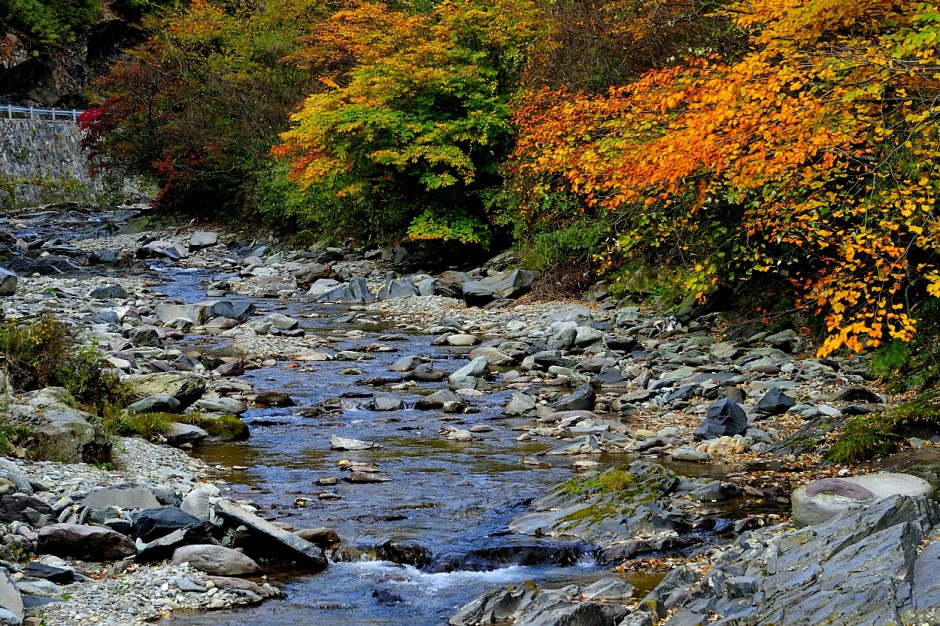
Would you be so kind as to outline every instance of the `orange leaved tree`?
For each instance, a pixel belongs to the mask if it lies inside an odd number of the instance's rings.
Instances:
[[[914,306],[926,298],[940,297],[940,236],[935,198],[940,180],[940,110],[935,105],[940,93],[940,10],[933,4],[904,5],[886,0],[742,0],[727,7],[726,14],[748,37],[743,54],[719,56],[704,50],[674,67],[653,71],[600,97],[556,90],[532,91],[519,100],[516,117],[521,129],[512,167],[530,206],[558,187],[577,194],[588,207],[606,212],[617,233],[600,259],[608,271],[633,258],[672,265],[681,284],[702,296],[713,285],[738,283],[760,272],[772,272],[790,279],[804,307],[825,313],[829,335],[819,352],[824,355],[844,346],[857,351],[890,338],[909,340],[916,328]]]

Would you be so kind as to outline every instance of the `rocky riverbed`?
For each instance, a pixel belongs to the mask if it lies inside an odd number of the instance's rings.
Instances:
[[[458,556],[426,534],[418,541],[353,545],[339,540],[369,523],[383,529],[392,517],[388,508],[362,524],[343,506],[368,486],[394,485],[409,498],[434,499],[443,486],[423,480],[441,468],[399,467],[397,433],[412,432],[412,445],[517,458],[513,470],[543,470],[544,494],[498,513],[499,534],[520,538],[509,564],[548,563],[559,554],[590,555],[598,570],[673,569],[654,590],[639,595],[623,577],[569,585],[553,592],[526,586],[494,589],[457,612],[471,598],[455,596],[453,624],[649,624],[668,618],[670,623],[804,623],[777,620],[789,599],[769,593],[783,581],[755,573],[756,560],[806,534],[783,526],[792,487],[846,471],[818,465],[814,450],[850,415],[879,410],[893,401],[866,380],[864,361],[811,358],[804,338],[792,330],[770,333],[755,327],[731,328],[717,314],[664,314],[601,297],[589,301],[539,302],[526,295],[533,277],[502,254],[485,267],[399,274],[408,257],[405,249],[358,252],[342,247],[294,251],[230,234],[177,227],[138,231],[143,208],[96,214],[74,209],[20,215],[0,223],[8,256],[3,305],[5,318],[34,319],[45,313],[68,322],[137,392],[132,410],[180,415],[155,443],[123,438],[113,441],[113,471],[82,463],[110,444],[97,417],[80,412],[59,389],[8,395],[9,419],[29,427],[53,462],[11,458],[0,466],[7,580],[0,588],[6,623],[134,624],[186,610],[228,609],[279,596],[278,584],[261,577],[289,565],[309,571],[368,555],[425,572],[463,571],[474,558],[485,571],[497,568],[492,551],[460,546]],[[342,457],[336,470],[302,478],[290,500],[303,511],[295,521],[276,514],[285,486],[239,484],[237,461],[216,468],[183,453],[212,440],[245,436],[250,430],[318,426],[327,452]],[[880,533],[901,524],[905,572],[924,568],[907,538],[931,533],[938,520],[927,500],[869,510]],[[933,603],[897,602],[897,616],[928,616]],[[838,537],[865,520],[856,513],[831,526]],[[313,395],[299,390],[319,379],[339,386]],[[813,572],[796,551],[785,571]],[[377,588],[376,603],[399,604],[407,600]],[[870,623],[892,623],[866,603]],[[851,545],[875,541],[856,532]],[[331,527],[317,529],[318,510]],[[426,523],[417,515],[400,523]]]

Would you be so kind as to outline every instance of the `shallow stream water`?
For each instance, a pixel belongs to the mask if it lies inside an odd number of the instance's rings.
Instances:
[[[285,599],[238,611],[174,617],[169,623],[179,626],[215,625],[264,626],[405,624],[423,626],[441,625],[459,608],[490,587],[529,580],[543,587],[584,584],[612,573],[594,562],[591,545],[519,536],[506,531],[510,519],[526,511],[530,500],[573,476],[570,457],[540,456],[538,466],[520,462],[549,448],[550,442],[517,442],[518,429],[530,421],[504,418],[501,409],[510,392],[498,391],[473,399],[479,413],[458,416],[460,429],[482,424],[493,428],[476,442],[448,442],[438,431],[456,417],[439,411],[376,412],[356,407],[368,398],[341,397],[342,412],[303,418],[296,409],[322,404],[326,399],[363,392],[395,396],[411,406],[418,397],[444,387],[440,382],[402,390],[356,386],[357,379],[389,375],[388,366],[403,355],[427,354],[449,372],[462,365],[460,349],[432,346],[428,335],[403,334],[387,326],[331,322],[346,311],[342,308],[254,299],[261,312],[279,312],[302,319],[306,331],[330,338],[332,350],[361,349],[367,345],[392,347],[395,351],[369,351],[369,360],[311,362],[289,367],[284,363],[247,372],[244,377],[258,392],[272,390],[289,392],[297,407],[277,409],[252,409],[244,416],[253,436],[244,442],[200,446],[193,453],[217,469],[213,476],[228,482],[230,497],[249,499],[277,518],[298,528],[327,526],[337,531],[345,544],[337,558],[323,573],[279,572],[270,574],[285,590]],[[165,295],[190,302],[205,299],[199,285],[217,277],[206,271],[163,270]],[[375,548],[390,540],[420,545],[429,555],[419,568],[382,561]],[[342,480],[345,474],[337,465],[341,459],[371,463],[392,480],[376,484],[349,484]],[[328,439],[332,434],[375,442],[382,448],[353,452],[331,451]],[[184,342],[208,353],[231,354],[229,342],[218,337],[200,337]],[[676,463],[672,468],[684,474],[720,476],[735,468]],[[658,583],[660,574],[620,573],[642,593]],[[626,454],[596,457],[603,467],[635,460]],[[318,479],[339,478],[336,486],[318,486]],[[367,329],[360,337],[343,338],[344,332]],[[337,499],[319,499],[321,492],[332,492]],[[343,373],[349,368],[360,370],[362,374]]]

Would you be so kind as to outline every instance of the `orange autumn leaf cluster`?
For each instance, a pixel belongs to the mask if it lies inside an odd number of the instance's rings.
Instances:
[[[652,71],[600,96],[545,88],[531,90],[517,100],[518,141],[510,169],[522,200],[523,220],[548,194],[561,190],[578,195],[586,205],[607,214],[616,231],[600,261],[609,272],[625,262],[638,259],[682,266],[683,286],[703,295],[715,284],[733,284],[760,273],[776,273],[794,284],[802,307],[825,314],[829,336],[818,352],[823,356],[843,347],[859,351],[890,338],[909,340],[916,329],[915,296],[940,297],[940,231],[936,199],[940,177],[940,54],[940,8],[927,2],[911,6],[885,0],[749,0],[728,4],[725,15],[747,36],[742,54],[722,56],[703,51],[672,67]]]

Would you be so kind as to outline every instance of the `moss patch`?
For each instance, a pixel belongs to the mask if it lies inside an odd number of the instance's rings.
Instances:
[[[885,456],[898,450],[902,439],[927,432],[936,432],[940,425],[940,390],[932,390],[922,394],[913,401],[888,410],[872,414],[855,416],[847,420],[844,428],[838,439],[826,453],[826,457],[833,462],[845,464],[861,462],[871,458]]]
[[[205,416],[194,412],[193,414],[185,415],[181,421],[195,425],[205,430],[212,436],[226,440],[235,441],[247,439],[250,435],[249,429],[246,423],[235,415]]]

